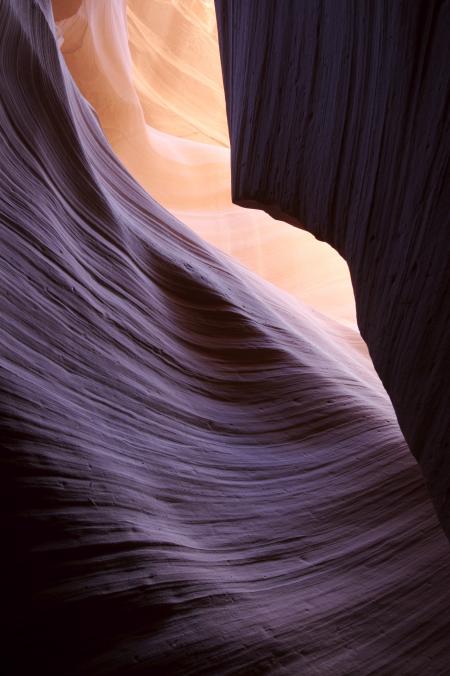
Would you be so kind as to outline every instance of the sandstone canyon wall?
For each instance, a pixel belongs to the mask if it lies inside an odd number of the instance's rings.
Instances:
[[[47,1],[3,0],[0,4],[0,276],[0,356],[1,494],[4,618],[2,670],[7,674],[241,674],[344,675],[353,674],[446,674],[449,662],[450,552],[416,463],[405,443],[388,397],[351,329],[323,316],[267,283],[206,241],[166,210],[132,177],[109,145],[96,113],[76,85],[58,46],[61,36]]]
[[[443,526],[450,533],[450,171],[450,3],[437,1],[323,2],[319,0],[254,1],[216,0],[231,143],[233,199],[238,204],[256,207],[307,230],[336,248],[349,264],[356,299],[358,324],[376,369],[391,398],[406,440],[421,466]]]
[[[331,247],[314,239],[309,233],[275,222],[264,212],[244,209],[231,202],[230,156],[224,95],[214,7],[212,0],[128,0],[82,0],[76,12],[57,22],[58,38],[66,63],[80,90],[94,108],[104,132],[114,151],[133,176],[159,202],[206,240],[237,259],[254,272],[335,319],[356,328],[354,299],[347,264]],[[55,16],[67,3],[54,0]]]

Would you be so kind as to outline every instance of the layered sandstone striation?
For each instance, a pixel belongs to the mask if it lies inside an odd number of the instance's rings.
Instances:
[[[57,22],[58,40],[67,65],[80,90],[94,108],[106,136],[116,154],[133,176],[157,200],[204,239],[236,258],[254,272],[329,316],[356,329],[355,304],[348,268],[345,262],[329,245],[319,242],[310,234],[275,221],[264,212],[246,210],[231,202],[230,152],[214,5],[211,0],[128,0],[83,0],[75,13]],[[53,4],[57,18],[61,7],[66,5],[55,0]]]
[[[231,144],[233,200],[238,204],[255,207],[305,229],[335,247],[348,262],[356,299],[358,324],[379,375],[393,403],[403,433],[424,474],[436,508],[445,529],[450,533],[450,332],[449,328],[450,224],[450,74],[450,6],[448,2],[331,2],[288,0],[278,3],[271,0],[216,0]]]
[[[0,172],[0,313],[0,383],[2,550],[5,563],[3,609],[7,621],[2,667],[7,674],[258,674],[445,674],[449,663],[450,553],[418,468],[403,439],[392,406],[355,333],[284,294],[206,242],[156,202],[126,170],[109,145],[93,109],[77,88],[60,51],[51,7],[46,1],[4,0],[0,5]]]

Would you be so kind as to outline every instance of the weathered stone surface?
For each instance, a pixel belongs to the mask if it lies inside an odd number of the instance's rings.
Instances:
[[[298,306],[200,239],[161,207],[129,175],[108,146],[93,111],[74,84],[57,47],[50,7],[45,1],[3,0],[0,4],[0,280],[0,437],[3,594],[2,673],[14,675],[179,674],[284,674],[316,676],[445,674],[449,663],[450,551],[417,467],[404,442],[389,401],[353,332]]]
[[[216,0],[216,5],[232,151],[233,200],[238,204],[255,207],[304,228],[333,245],[349,263],[356,298],[358,323],[378,373],[392,401],[407,442],[421,466],[443,526],[450,534],[450,301],[449,297],[450,231],[450,3],[379,0],[372,2],[297,0]]]

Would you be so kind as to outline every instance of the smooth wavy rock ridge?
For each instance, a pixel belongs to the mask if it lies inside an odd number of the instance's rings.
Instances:
[[[94,108],[104,133],[115,153],[135,179],[161,204],[204,239],[236,258],[251,270],[325,314],[356,328],[355,301],[347,264],[330,246],[317,240],[308,232],[274,220],[262,211],[245,209],[231,202],[230,158],[224,92],[214,6],[212,0],[79,0],[76,11],[64,1],[53,0],[59,43],[67,65],[80,91]]]
[[[335,247],[348,262],[354,288],[359,329],[367,344],[376,369],[391,398],[407,442],[421,466],[443,526],[450,537],[450,68],[450,2],[441,0],[404,2],[387,0],[373,2],[289,0],[277,3],[271,0],[216,0],[232,154],[233,199],[238,204],[256,207],[303,228]]]
[[[74,83],[59,50],[51,8],[46,1],[4,0],[0,4],[1,164],[0,197],[2,518],[5,633],[2,669],[5,674],[333,674],[447,674],[450,660],[450,552],[417,466],[402,437],[389,400],[354,332],[295,302],[212,247],[155,202],[121,165],[106,141],[95,114]]]

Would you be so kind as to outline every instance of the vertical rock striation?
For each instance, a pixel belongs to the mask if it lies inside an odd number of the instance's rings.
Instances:
[[[404,436],[421,466],[443,526],[450,534],[450,301],[449,297],[450,229],[450,3],[438,1],[324,2],[320,0],[216,0],[216,4],[232,154],[233,199],[237,204],[259,208],[278,218],[300,226],[335,247],[349,263],[356,301],[359,328],[369,348],[373,362],[392,401]]]

